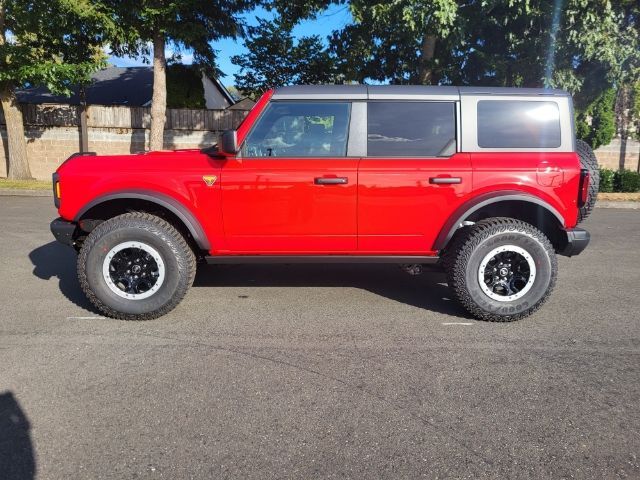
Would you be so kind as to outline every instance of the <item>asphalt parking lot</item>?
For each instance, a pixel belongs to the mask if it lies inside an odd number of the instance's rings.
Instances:
[[[0,197],[0,478],[114,478],[600,478],[640,478],[640,210],[597,209],[584,226],[592,232],[592,245],[575,259],[561,258],[559,279],[551,301],[534,316],[513,324],[490,324],[469,319],[453,301],[440,273],[411,277],[394,266],[206,266],[199,270],[195,286],[176,310],[162,319],[138,323],[100,318],[83,297],[75,277],[75,252],[53,241],[47,225],[56,214],[49,198]]]

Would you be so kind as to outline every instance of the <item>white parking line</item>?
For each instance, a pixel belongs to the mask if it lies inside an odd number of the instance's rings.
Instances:
[[[68,320],[80,320],[99,319],[106,319],[106,317],[98,316],[70,316],[65,318]]]
[[[442,325],[459,325],[470,326],[474,324],[471,322],[443,322]]]

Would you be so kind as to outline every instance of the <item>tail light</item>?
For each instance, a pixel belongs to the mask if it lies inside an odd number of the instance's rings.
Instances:
[[[58,173],[54,173],[52,177],[53,190],[53,194],[54,204],[56,208],[60,207],[61,192],[61,188]]]
[[[590,173],[586,168],[581,170],[580,180],[579,197],[578,202],[580,207],[584,206],[587,202],[589,193],[590,179]]]

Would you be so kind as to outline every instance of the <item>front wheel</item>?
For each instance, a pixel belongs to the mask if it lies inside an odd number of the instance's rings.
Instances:
[[[79,254],[77,267],[80,284],[88,299],[104,314],[110,317],[129,320],[144,320],[156,318],[169,312],[180,302],[193,282],[196,269],[195,256],[182,235],[170,224],[159,217],[144,213],[137,212],[124,214],[105,221],[96,227],[84,242]]]
[[[460,233],[445,256],[445,266],[448,276],[448,282],[462,306],[478,319],[492,321],[507,322],[521,319],[536,311],[547,299],[555,284],[557,273],[557,261],[553,247],[547,237],[540,231],[531,225],[521,221],[509,218],[491,218],[477,223],[464,232]]]

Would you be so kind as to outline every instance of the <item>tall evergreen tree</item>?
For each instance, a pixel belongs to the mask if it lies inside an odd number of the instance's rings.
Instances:
[[[263,2],[257,0],[105,0],[116,12],[117,21],[130,28],[132,38],[128,39],[115,38],[111,43],[112,51],[119,55],[139,56],[153,54],[153,89],[151,115],[150,148],[154,150],[162,149],[166,109],[166,60],[165,50],[167,46],[173,46],[176,50],[188,49],[194,52],[194,62],[214,71],[216,54],[211,42],[227,37],[237,37],[243,33],[243,24],[240,14]]]
[[[269,88],[292,84],[308,84],[331,83],[336,80],[336,72],[334,60],[318,36],[302,37],[296,41],[293,37],[290,26],[282,20],[270,21],[259,19],[258,26],[252,28],[244,44],[249,52],[245,55],[236,55],[231,58],[232,62],[240,67],[240,71],[235,77],[237,88],[245,94],[255,98]]]

